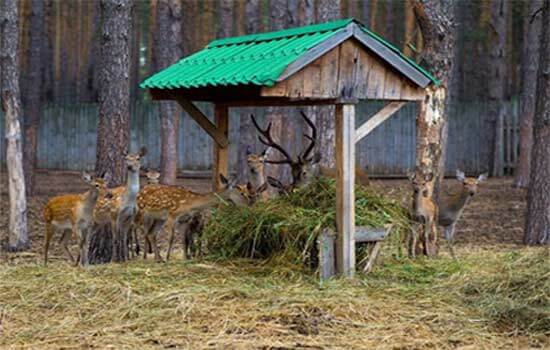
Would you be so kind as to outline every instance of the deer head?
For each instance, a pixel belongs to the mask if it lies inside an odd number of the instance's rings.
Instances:
[[[128,171],[135,172],[139,172],[139,171],[141,164],[141,158],[146,155],[147,151],[146,147],[141,147],[140,151],[137,153],[129,154],[125,154],[125,159],[128,170]]]
[[[253,153],[250,147],[251,146],[247,147],[247,163],[250,173],[255,175],[258,174],[263,174],[264,166],[264,164],[267,158],[267,152],[268,148],[264,150],[261,154],[257,154]]]
[[[427,184],[433,180],[433,173],[423,174],[418,174],[417,175],[418,171],[414,172],[409,172],[408,177],[410,181],[413,188],[414,196],[419,197],[429,198],[431,194],[431,190]]]
[[[276,164],[287,164],[291,167],[292,183],[292,187],[300,187],[309,183],[316,174],[316,165],[320,160],[320,154],[314,154],[313,152],[316,140],[316,128],[314,124],[306,115],[302,110],[301,114],[311,130],[311,135],[304,134],[304,137],[309,140],[308,146],[295,158],[291,157],[289,153],[280,145],[273,140],[271,133],[271,122],[264,130],[259,126],[253,115],[250,115],[254,125],[260,134],[259,138],[260,142],[269,147],[276,149],[285,159],[275,161],[265,159],[263,163]]]
[[[146,173],[145,174],[147,178],[148,184],[159,184],[160,174],[161,173],[153,169],[146,169]]]
[[[477,193],[478,189],[478,184],[485,181],[489,175],[487,173],[481,174],[477,178],[473,177],[466,177],[464,173],[460,170],[456,170],[456,176],[457,180],[463,184],[463,192],[469,195],[469,196],[473,196]]]

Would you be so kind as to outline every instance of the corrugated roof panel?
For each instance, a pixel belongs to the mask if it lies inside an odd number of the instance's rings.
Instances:
[[[256,34],[238,37],[220,39],[212,42],[204,49],[185,58],[145,80],[140,86],[144,88],[191,88],[213,86],[242,85],[249,85],[272,86],[283,72],[287,66],[307,52],[332,36],[346,29],[353,19],[346,19],[337,21],[267,33]],[[413,61],[403,55],[398,49],[357,22],[365,33],[405,59],[408,63],[435,83],[438,81]]]

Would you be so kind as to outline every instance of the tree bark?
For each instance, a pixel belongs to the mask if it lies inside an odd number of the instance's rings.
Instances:
[[[513,186],[518,187],[527,188],[529,184],[530,169],[531,163],[531,150],[533,142],[533,122],[535,110],[535,98],[537,87],[537,75],[539,59],[539,49],[541,29],[541,23],[540,14],[531,20],[532,15],[542,7],[542,0],[530,0],[528,7],[528,13],[524,25],[524,38],[521,62],[522,88],[520,99],[520,127],[519,160]]]
[[[447,139],[446,130],[446,123],[448,111],[447,89],[451,79],[455,35],[454,26],[454,7],[452,1],[416,0],[412,4],[424,41],[424,50],[421,56],[423,63],[441,82],[439,86],[431,85],[426,90],[427,95],[425,100],[419,103],[419,113],[417,119],[417,138],[416,161],[417,170],[422,174],[433,174],[433,179],[428,184],[430,194],[433,201],[437,203],[439,189],[444,173],[444,152]],[[420,235],[421,241],[426,248],[424,252],[430,255],[437,255],[437,227],[428,239],[428,242],[424,241],[425,234]],[[434,212],[431,219],[436,221],[438,212]]]
[[[325,167],[331,168],[335,168],[335,110],[334,106],[325,106],[317,108],[317,115],[311,117],[314,117],[318,130],[319,137],[317,142],[317,146],[321,156],[321,160],[320,164]],[[317,19],[317,23],[322,23],[337,19],[340,17],[340,0],[319,0],[317,3],[317,11],[316,15]]]
[[[153,54],[156,62],[160,67],[165,68],[177,62],[183,56],[182,47],[182,13],[181,2],[177,0],[158,0],[157,5],[157,23],[156,48]],[[160,163],[161,183],[166,184],[175,184],[177,172],[178,148],[177,150],[180,115],[180,111],[174,102],[167,102],[160,102],[161,133],[161,156]]]
[[[502,176],[504,171],[503,132],[504,115],[505,111],[504,106],[506,87],[506,39],[507,31],[506,22],[509,5],[508,0],[491,0],[491,29],[493,37],[490,43],[490,55],[491,63],[489,67],[490,72],[489,83],[489,116],[492,127],[493,133],[491,137],[490,169],[493,176]]]
[[[525,228],[524,243],[531,245],[550,245],[550,120],[550,0],[545,0],[541,15],[542,27],[542,32],[540,36],[540,50],[535,114],[533,127],[534,135],[530,176],[530,184],[528,192],[526,221]]]
[[[132,0],[101,0],[101,14],[102,20],[101,37],[101,52],[98,129],[97,140],[96,174],[104,174],[109,186],[116,186],[123,183],[126,176],[124,156],[129,144],[129,71],[130,67],[129,56],[129,45],[131,21]]]
[[[8,178],[9,210],[9,222],[7,242],[7,249],[12,250],[28,249],[29,245],[29,240],[27,228],[27,204],[25,194],[26,193],[23,168],[23,153],[21,141],[22,135],[20,121],[21,116],[20,103],[19,76],[19,60],[18,51],[19,39],[18,24],[19,18],[16,0],[5,0],[1,3],[0,22],[0,64],[1,68],[0,83],[0,96],[2,100],[2,107],[5,117],[6,158]]]
[[[25,123],[24,152],[24,162],[25,184],[28,196],[32,196],[35,192],[35,176],[37,157],[37,140],[40,117],[42,110],[42,73],[44,29],[44,0],[31,0],[31,7],[30,30],[30,41],[28,59],[28,70],[27,103]]]

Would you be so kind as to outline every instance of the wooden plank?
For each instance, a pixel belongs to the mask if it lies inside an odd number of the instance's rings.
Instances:
[[[319,269],[320,279],[323,281],[335,276],[335,260],[334,251],[336,234],[333,230],[328,228],[324,228],[320,233],[318,238],[319,260]]]
[[[355,243],[375,242],[382,241],[387,237],[388,231],[386,228],[369,228],[362,226],[356,226],[355,233]]]
[[[220,173],[226,177],[228,176],[228,171],[229,149],[228,145],[224,146],[215,143],[213,146],[213,162],[212,166],[213,170],[212,172],[213,190],[218,190],[222,188],[222,184],[220,180]],[[218,130],[223,133],[226,139],[228,138],[228,108],[224,106],[215,105],[215,120]]]
[[[382,242],[378,241],[374,245],[369,255],[368,261],[367,262],[363,270],[363,274],[368,274],[372,269],[376,260],[376,259],[379,254]]]
[[[353,26],[356,25],[352,23],[344,29],[325,40],[320,44],[311,49],[295,61],[287,66],[287,67],[276,81],[282,81],[293,75],[308,65],[315,60],[331,50],[353,35]]]
[[[319,97],[324,98],[339,98],[338,85],[339,54],[340,47],[338,47],[324,55],[321,59],[321,78],[319,82],[320,88],[320,93]]]
[[[384,95],[383,93],[384,99],[395,100],[399,100],[401,96],[402,82],[403,84],[402,78],[396,74],[390,69],[387,69],[386,72],[385,80]]]
[[[398,101],[400,102],[395,101],[391,102],[383,108],[355,131],[355,142],[359,142],[361,139],[367,135],[405,105],[407,102]]]
[[[385,73],[387,68],[377,59],[373,57],[370,60],[370,65],[368,66],[369,72],[369,79],[367,83],[367,93],[366,97],[373,99],[383,99],[384,86],[385,82]]]
[[[362,43],[374,52],[402,74],[421,87],[424,88],[431,83],[431,80],[400,56],[396,53],[381,43],[364,33],[361,28],[355,25],[353,32],[353,37]]]
[[[227,147],[228,143],[228,139],[227,135],[223,130],[219,130],[193,103],[186,99],[178,95],[173,95],[173,99],[177,101],[180,106],[189,114],[192,119],[196,121],[199,125],[207,134],[211,136],[218,145],[222,147]]]
[[[339,97],[348,98],[354,96],[355,82],[355,77],[357,57],[359,49],[353,41],[349,40],[341,44],[340,49],[338,79],[338,93]]]
[[[336,212],[337,234],[336,253],[336,266],[338,274],[347,277],[353,277],[355,270],[355,198],[354,192],[355,174],[355,105],[351,104],[336,105],[335,138],[336,147],[335,151],[337,175],[336,180],[336,191],[337,195]]]

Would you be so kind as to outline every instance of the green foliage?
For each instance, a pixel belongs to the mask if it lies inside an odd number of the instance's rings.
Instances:
[[[306,187],[298,190],[288,196],[283,196],[264,202],[260,202],[249,208],[240,208],[225,206],[216,209],[203,234],[203,238],[209,255],[224,259],[238,257],[271,259],[288,264],[313,267],[317,266],[317,236],[324,227],[335,228],[335,210],[336,198],[334,180],[322,178]],[[389,224],[394,225],[389,240],[396,248],[395,253],[400,255],[401,237],[411,228],[406,209],[395,202],[386,198],[369,188],[357,186],[356,191],[356,225],[371,227],[383,227]],[[359,262],[365,249],[358,249]]]

